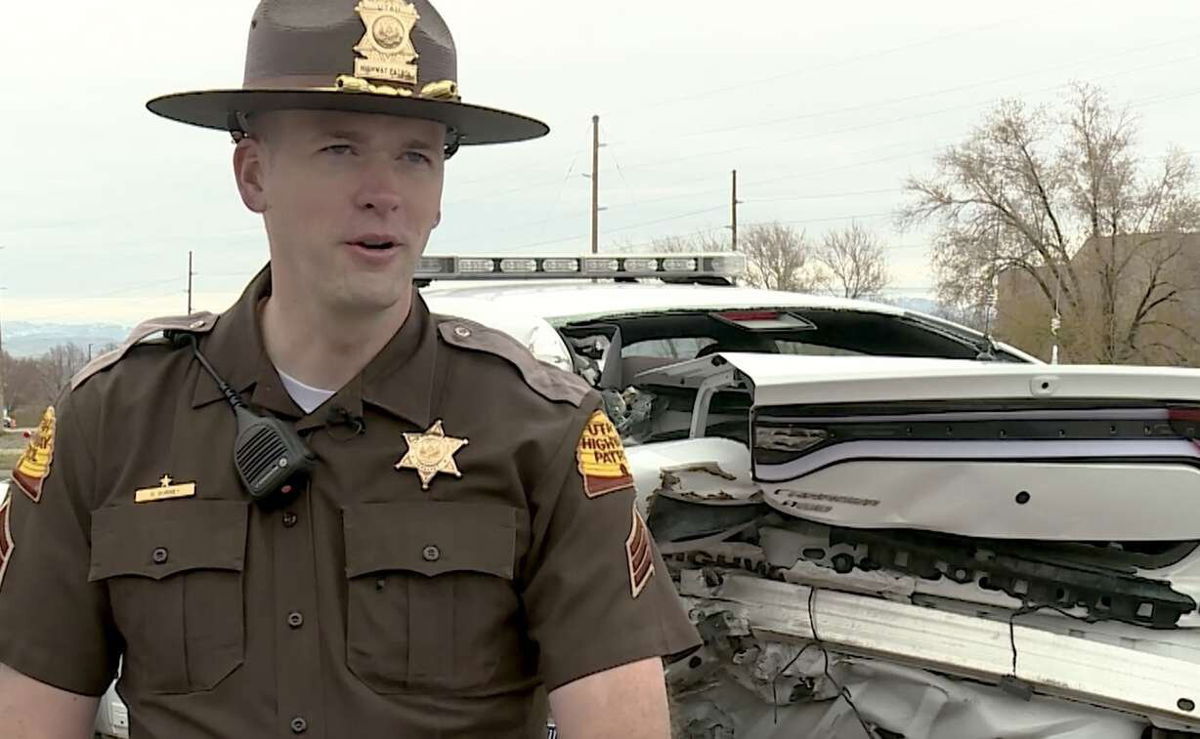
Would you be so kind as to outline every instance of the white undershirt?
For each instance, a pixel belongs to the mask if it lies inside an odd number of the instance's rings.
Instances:
[[[306,413],[310,413],[331,397],[336,394],[336,390],[329,390],[313,387],[305,384],[276,368],[278,374],[287,392],[300,408]]]

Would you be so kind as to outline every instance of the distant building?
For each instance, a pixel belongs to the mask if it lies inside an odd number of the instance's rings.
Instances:
[[[1078,311],[1071,311],[1071,304],[1048,267],[1040,268],[1036,277],[1018,269],[1002,272],[998,281],[996,336],[1049,361],[1055,340],[1051,327],[1055,301],[1048,299],[1038,280],[1057,296],[1062,318],[1058,338],[1060,361],[1078,363],[1110,363],[1200,366],[1200,233],[1174,234],[1139,234],[1089,238],[1070,260],[1070,269],[1076,277]],[[1072,284],[1072,280],[1064,275],[1062,285]]]

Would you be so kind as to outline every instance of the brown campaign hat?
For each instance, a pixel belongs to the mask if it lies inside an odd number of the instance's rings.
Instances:
[[[244,131],[244,118],[258,112],[288,109],[338,110],[395,115],[439,121],[449,126],[452,146],[511,142],[541,137],[550,131],[544,123],[521,115],[462,102],[458,89],[456,51],[449,29],[435,8],[426,0],[261,0],[250,24],[243,88],[170,94],[150,100],[146,106],[156,114],[185,123],[236,132]]]

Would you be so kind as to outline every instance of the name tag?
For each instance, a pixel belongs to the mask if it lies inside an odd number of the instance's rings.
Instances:
[[[166,477],[158,487],[139,489],[135,491],[135,503],[144,503],[170,499],[190,497],[195,495],[195,483],[173,483]]]

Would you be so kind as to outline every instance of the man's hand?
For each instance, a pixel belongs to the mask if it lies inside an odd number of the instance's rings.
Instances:
[[[99,698],[77,695],[39,682],[0,664],[0,726],[4,726],[4,738],[9,739],[43,739],[47,737],[87,739],[92,736]]]
[[[624,739],[668,739],[670,735],[669,710],[661,658],[653,657],[594,674],[559,687],[549,694],[551,709],[561,739],[606,739],[617,737]]]

